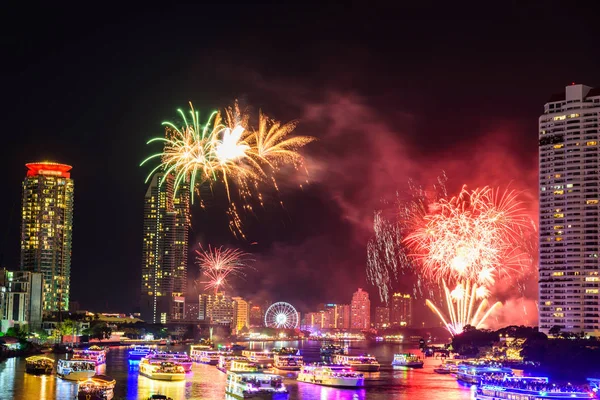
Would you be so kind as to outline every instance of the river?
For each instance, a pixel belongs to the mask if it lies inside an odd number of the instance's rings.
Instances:
[[[395,370],[390,366],[394,353],[409,351],[398,344],[380,343],[352,342],[350,349],[351,354],[369,353],[376,356],[381,364],[381,372],[365,374],[365,387],[357,390],[330,388],[304,383],[289,379],[284,381],[290,393],[290,399],[323,400],[356,400],[369,399],[378,400],[391,399],[466,400],[471,398],[470,389],[457,383],[455,379],[448,375],[438,375],[433,372],[433,367],[438,365],[441,361],[432,359],[426,360],[425,368],[414,370]],[[98,373],[103,373],[116,379],[115,399],[146,399],[152,394],[157,393],[166,394],[175,400],[186,399],[225,399],[225,375],[213,366],[196,363],[184,382],[164,382],[152,380],[138,375],[137,365],[128,361],[126,347],[113,347],[108,354],[106,365],[100,367]],[[19,399],[49,400],[54,399],[75,399],[78,385],[69,381],[64,381],[54,375],[48,376],[34,376],[25,373],[25,359],[13,358],[0,363],[0,400]],[[298,347],[307,362],[318,361],[320,343],[311,341],[299,342],[250,343],[248,349],[269,349],[275,347]],[[175,351],[188,351],[190,346],[175,346],[168,349]],[[57,359],[65,356],[55,355]]]

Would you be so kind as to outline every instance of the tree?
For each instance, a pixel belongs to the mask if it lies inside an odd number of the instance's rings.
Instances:
[[[559,325],[555,325],[549,329],[549,334],[556,337],[557,336],[560,334],[561,330],[563,327]]]

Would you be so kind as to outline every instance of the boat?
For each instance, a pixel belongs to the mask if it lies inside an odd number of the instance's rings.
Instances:
[[[100,348],[96,349],[88,348],[90,349],[74,349],[72,359],[89,361],[93,361],[96,365],[100,365],[106,363],[106,354],[105,350]]]
[[[288,400],[289,394],[284,384],[282,377],[272,374],[268,374],[257,372],[239,372],[227,371],[226,394],[238,399]]]
[[[202,344],[198,344],[190,345],[190,356],[194,361],[198,360],[201,353],[207,351],[213,350],[213,346],[206,343],[200,343]]]
[[[512,369],[503,367],[484,365],[479,366],[477,365],[460,365],[456,373],[456,380],[462,382],[477,385],[483,377],[490,378],[498,377],[502,378],[513,375]]]
[[[94,375],[93,377],[85,381],[79,382],[77,398],[79,400],[111,400],[114,396],[114,389],[116,382],[114,379],[105,375]]]
[[[146,400],[174,400],[170,397],[165,396],[167,395],[158,394],[154,394],[147,398],[149,399]]]
[[[331,356],[340,354],[342,355],[346,353],[346,349],[343,347],[339,345],[335,344],[328,344],[326,345],[325,345],[320,348],[320,352],[322,356]]]
[[[477,387],[474,398],[480,400],[531,400],[542,399],[546,400],[575,399],[589,399],[594,398],[594,393],[588,387],[584,388],[569,384],[565,385],[550,384],[547,377],[514,377],[506,376],[503,378],[485,377],[481,379],[481,383]]]
[[[376,372],[380,370],[380,365],[376,358],[372,356],[368,355],[357,356],[343,355],[338,354],[333,357],[333,364],[334,364],[352,367],[351,368],[356,371],[371,372]]]
[[[222,355],[219,357],[219,361],[216,368],[223,372],[226,372],[231,369],[233,361],[247,361],[247,358],[242,356],[228,356]]]
[[[447,374],[456,373],[458,369],[458,362],[453,360],[446,360],[439,366],[435,368],[434,367],[434,372],[440,374]]]
[[[338,365],[323,365],[317,364],[313,365],[304,365],[299,373],[297,380],[301,382],[311,383],[325,386],[342,387],[360,387],[364,386],[364,376],[362,373],[356,372],[346,367]]]
[[[157,345],[131,345],[128,350],[128,358],[131,360],[140,360],[148,355],[153,351],[157,349]]]
[[[297,348],[287,347],[282,347],[280,348],[275,348],[271,350],[272,353],[282,355],[299,355],[299,352]]]
[[[42,356],[32,356],[27,358],[26,359],[26,372],[30,374],[42,375],[43,374],[52,374],[54,366],[54,360],[50,358]]]
[[[271,363],[262,363],[248,360],[244,357],[239,358],[241,359],[232,360],[231,363],[230,371],[243,372],[261,372],[269,370],[273,367]]]
[[[151,361],[158,361],[171,362],[175,364],[180,365],[184,368],[185,372],[190,372],[192,368],[193,361],[186,353],[168,352],[150,352],[146,358]]]
[[[139,374],[147,377],[151,379],[167,381],[181,381],[185,380],[185,371],[183,367],[172,362],[158,361],[152,362],[146,358],[143,358],[140,363],[139,370]]]
[[[274,360],[273,364],[275,369],[283,371],[298,371],[302,368],[303,364],[303,357],[300,355],[286,355],[274,354]]]
[[[96,374],[96,366],[95,362],[88,360],[67,359],[58,360],[56,372],[59,377],[66,380],[79,381],[88,379]]]
[[[251,361],[263,364],[267,363],[268,364],[273,364],[274,360],[274,355],[271,351],[267,351],[244,350],[241,355],[247,357]]]
[[[195,361],[201,363],[212,365],[218,365],[219,357],[222,355],[228,356],[233,354],[231,352],[214,350],[206,350],[202,351],[197,351],[191,358]]]
[[[394,367],[423,368],[424,361],[416,355],[411,353],[406,353],[402,354],[395,354],[392,362],[392,366]]]

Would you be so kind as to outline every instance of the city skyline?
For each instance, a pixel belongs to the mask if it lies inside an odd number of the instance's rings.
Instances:
[[[407,15],[401,30],[395,33],[385,26],[347,38],[337,37],[334,27],[362,21],[363,13],[346,11],[326,24],[317,21],[326,40],[341,40],[341,45],[327,51],[306,45],[314,32],[301,39],[291,26],[281,30],[281,41],[256,50],[256,44],[273,37],[255,29],[243,44],[236,43],[237,29],[201,39],[207,51],[197,56],[181,50],[199,45],[197,36],[188,34],[185,24],[161,33],[153,32],[165,16],[146,12],[134,18],[117,16],[112,29],[89,30],[99,21],[71,21],[81,28],[80,40],[64,28],[47,28],[62,24],[40,21],[35,28],[51,32],[30,47],[15,42],[15,65],[24,66],[28,74],[18,72],[7,89],[9,98],[17,99],[9,110],[15,121],[27,121],[36,104],[44,104],[39,116],[47,125],[42,130],[25,123],[24,134],[13,135],[14,146],[6,146],[0,162],[6,177],[4,198],[0,199],[1,218],[6,224],[0,248],[0,267],[19,269],[19,206],[23,164],[32,160],[49,159],[75,166],[77,185],[77,206],[74,210],[74,238],[70,296],[86,309],[132,311],[141,296],[140,239],[143,235],[143,198],[148,186],[143,183],[148,170],[136,166],[145,158],[144,141],[164,133],[160,123],[191,101],[204,114],[237,98],[255,110],[263,109],[282,121],[299,119],[297,132],[319,138],[306,148],[310,181],[301,190],[294,180],[281,182],[281,191],[265,207],[245,217],[249,240],[240,242],[229,234],[221,201],[223,193],[205,196],[207,209],[192,208],[187,269],[190,275],[185,292],[192,292],[198,273],[190,254],[199,243],[242,248],[256,256],[256,271],[233,285],[237,295],[286,300],[306,311],[325,301],[343,304],[349,292],[362,285],[376,306],[377,289],[365,283],[365,245],[372,232],[372,214],[382,201],[404,189],[411,178],[428,185],[442,171],[446,171],[453,194],[464,182],[472,186],[486,184],[509,185],[523,191],[531,214],[537,216],[537,119],[548,96],[574,81],[598,88],[597,64],[585,51],[594,45],[587,36],[573,41],[574,33],[591,28],[591,22],[573,20],[574,8],[561,13],[543,9],[544,19],[529,21],[526,10],[514,11],[520,16],[509,32],[497,14],[485,23],[453,24],[443,18],[425,33],[418,20]],[[543,35],[526,35],[553,24],[565,26],[561,56],[547,65],[539,62],[558,46]],[[70,65],[66,72],[54,66],[80,48],[80,64]],[[393,52],[375,45],[380,34],[393,37],[398,47]],[[288,42],[300,43],[293,56],[286,50],[275,61],[270,55]],[[114,289],[113,296],[101,296],[88,289],[90,276],[97,287]],[[278,19],[281,9],[265,8],[252,12]],[[409,293],[413,282],[398,281],[396,290]],[[513,299],[508,288],[499,294],[503,302]],[[25,31],[23,41],[43,35]],[[231,17],[247,23],[244,11]],[[312,20],[310,13],[299,12],[298,18]],[[519,61],[507,66],[506,53]],[[313,59],[321,59],[319,71],[314,70]],[[7,127],[9,132],[21,132],[21,126]],[[141,33],[130,34],[131,26],[138,26]],[[527,299],[532,303],[538,294],[529,292]],[[67,27],[71,19],[57,16]],[[277,207],[279,194],[286,208]],[[25,93],[36,93],[36,103]],[[414,311],[418,318],[431,314]],[[65,39],[59,48],[52,41]],[[474,163],[485,168],[471,168]]]

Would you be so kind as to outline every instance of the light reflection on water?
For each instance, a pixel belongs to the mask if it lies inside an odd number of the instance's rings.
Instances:
[[[460,387],[452,376],[434,374],[431,369],[440,361],[429,361],[422,370],[392,369],[390,365],[394,354],[403,350],[399,345],[378,343],[369,347],[367,343],[352,343],[350,349],[350,353],[357,354],[368,352],[376,356],[382,365],[381,371],[376,373],[365,373],[366,387],[359,390],[331,388],[296,381],[290,376],[286,376],[285,383],[290,393],[290,399],[317,400],[382,400],[392,398],[447,400],[465,400],[470,399],[469,387]],[[160,393],[171,397],[175,400],[184,399],[226,399],[225,392],[226,375],[213,366],[195,364],[191,372],[187,374],[186,381],[178,382],[166,382],[154,380],[138,375],[139,362],[129,362],[125,347],[111,349],[107,358],[107,364],[97,371],[116,378],[115,399],[147,399],[151,394]],[[55,376],[34,376],[25,373],[25,360],[13,358],[0,363],[0,399],[74,399],[77,391],[76,383],[59,379]],[[320,343],[314,342],[272,342],[270,343],[251,343],[248,348],[257,349],[269,349],[275,347],[300,347],[303,355],[310,362],[318,360]],[[186,351],[190,348],[174,347],[174,351]],[[49,355],[57,359],[65,357]]]

